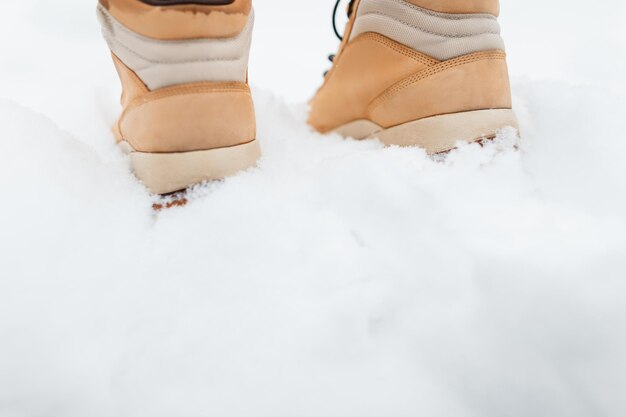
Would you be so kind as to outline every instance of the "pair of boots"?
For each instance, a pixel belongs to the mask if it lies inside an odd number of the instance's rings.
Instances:
[[[498,22],[499,0],[352,0],[348,8],[349,20],[339,49],[321,87],[311,102],[308,124],[321,133],[333,132],[356,139],[378,138],[387,145],[421,146],[431,153],[447,152],[460,140],[470,142],[493,137],[500,128],[517,125],[511,107],[511,96],[505,52]],[[98,14],[123,86],[122,103],[124,110],[113,130],[119,145],[129,153],[135,173],[150,191],[159,194],[174,192],[204,181],[224,178],[255,165],[261,154],[256,135],[255,113],[249,87],[247,70],[254,20],[252,0],[99,0]]]

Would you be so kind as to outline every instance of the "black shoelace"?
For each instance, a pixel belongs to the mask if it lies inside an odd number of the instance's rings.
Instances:
[[[335,34],[340,41],[343,41],[343,35],[339,33],[336,22],[337,13],[342,0],[337,0],[333,9],[332,20],[333,29]],[[356,0],[350,0],[347,11],[348,19],[351,15],[354,10],[354,7]],[[335,54],[331,54],[328,58],[331,62],[334,62]],[[326,76],[329,71],[325,71],[324,76]]]
[[[343,35],[339,33],[336,23],[336,18],[338,10],[342,0],[337,0],[333,10],[332,20],[333,28],[335,34],[341,42],[342,40],[343,42]],[[352,13],[354,8],[355,0],[351,0],[349,4],[347,13],[348,17],[350,17]]]

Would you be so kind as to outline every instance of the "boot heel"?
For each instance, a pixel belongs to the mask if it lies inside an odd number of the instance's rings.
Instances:
[[[256,166],[261,154],[259,142],[255,140],[245,144],[229,147],[199,151],[176,153],[149,153],[130,151],[131,162],[135,174],[150,191],[155,194],[166,194],[186,189],[190,186],[207,181],[224,179],[246,169]]]
[[[407,123],[383,130],[373,135],[387,145],[408,146],[418,146],[423,148],[430,154],[435,154],[452,150],[459,141],[472,142],[487,138],[493,139],[500,129],[510,126],[519,129],[517,119],[513,110],[509,109],[492,109],[466,112],[430,117]]]

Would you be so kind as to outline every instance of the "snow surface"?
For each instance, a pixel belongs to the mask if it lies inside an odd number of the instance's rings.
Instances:
[[[0,253],[0,417],[254,417],[410,417],[421,416],[488,417],[623,416],[626,411],[626,159],[625,4],[610,0],[591,11],[587,1],[504,1],[502,19],[511,57],[516,109],[523,129],[522,140],[506,129],[493,144],[464,146],[443,160],[433,160],[417,149],[384,148],[375,141],[356,142],[315,135],[304,124],[305,101],[321,80],[325,55],[337,47],[327,22],[331,2],[260,1],[251,73],[264,155],[259,168],[196,190],[189,206],[155,214],[150,207],[153,200],[130,173],[127,160],[115,150],[109,128],[117,113],[118,84],[96,25],[93,2],[82,0],[23,0],[2,5],[6,18],[0,28]]]

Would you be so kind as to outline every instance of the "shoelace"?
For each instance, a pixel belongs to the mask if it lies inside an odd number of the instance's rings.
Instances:
[[[332,20],[333,29],[335,34],[340,41],[343,41],[343,35],[339,33],[336,22],[337,13],[342,0],[337,0],[333,9]],[[348,7],[347,14],[349,18],[352,14],[356,0],[350,0]],[[331,54],[328,58],[330,62],[334,62],[335,54]],[[325,71],[324,76],[326,76],[329,71]]]
[[[333,28],[335,34],[341,42],[342,40],[343,42],[343,35],[340,34],[337,27],[336,22],[336,18],[339,6],[340,6],[342,0],[337,0],[334,7],[333,12],[332,18]],[[350,17],[352,13],[354,8],[355,0],[350,0],[350,2],[348,6],[347,13],[348,17]]]

